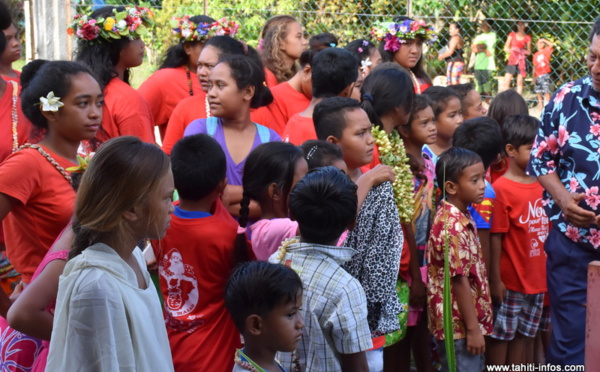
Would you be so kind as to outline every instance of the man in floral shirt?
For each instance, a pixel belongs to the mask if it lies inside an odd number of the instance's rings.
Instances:
[[[600,260],[600,101],[600,18],[597,18],[592,30],[587,60],[590,75],[567,84],[559,90],[544,109],[538,134],[531,153],[529,173],[538,177],[538,181],[544,188],[544,204],[553,226],[545,246],[547,256],[547,282],[549,291],[553,331],[546,362],[560,364],[584,364],[585,328],[587,293],[587,267],[591,261]]]

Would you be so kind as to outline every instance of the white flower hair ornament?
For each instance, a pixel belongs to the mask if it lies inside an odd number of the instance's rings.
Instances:
[[[363,73],[367,73],[369,71],[369,67],[373,65],[373,64],[369,57],[367,57],[367,58],[361,61],[361,70]]]
[[[40,103],[42,106],[42,111],[46,111],[57,112],[59,108],[64,106],[64,104],[60,101],[60,97],[55,97],[53,91],[52,91],[48,93],[47,97],[40,97]]]

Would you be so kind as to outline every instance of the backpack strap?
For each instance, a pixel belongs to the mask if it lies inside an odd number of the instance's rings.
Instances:
[[[261,140],[261,143],[266,143],[270,142],[270,138],[271,136],[270,132],[268,128],[262,125],[255,123],[254,124],[256,125],[260,140]]]
[[[217,118],[213,116],[206,118],[206,125],[207,133],[210,137],[214,137],[215,134],[217,129],[218,123],[218,118]]]

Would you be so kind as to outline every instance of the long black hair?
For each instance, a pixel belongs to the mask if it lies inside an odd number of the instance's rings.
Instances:
[[[174,45],[169,48],[165,54],[164,60],[158,69],[171,68],[176,68],[188,64],[189,56],[186,54],[184,46],[187,44],[188,45],[194,46],[201,43],[200,41],[185,41],[183,38],[181,41]],[[197,15],[189,18],[190,21],[197,25],[204,23],[211,24],[215,22],[214,18],[204,15]]]

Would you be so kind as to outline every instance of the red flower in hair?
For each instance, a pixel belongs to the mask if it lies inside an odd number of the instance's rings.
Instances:
[[[81,29],[81,33],[82,37],[86,40],[93,40],[98,37],[100,30],[98,26],[91,25],[89,24],[85,24]]]

